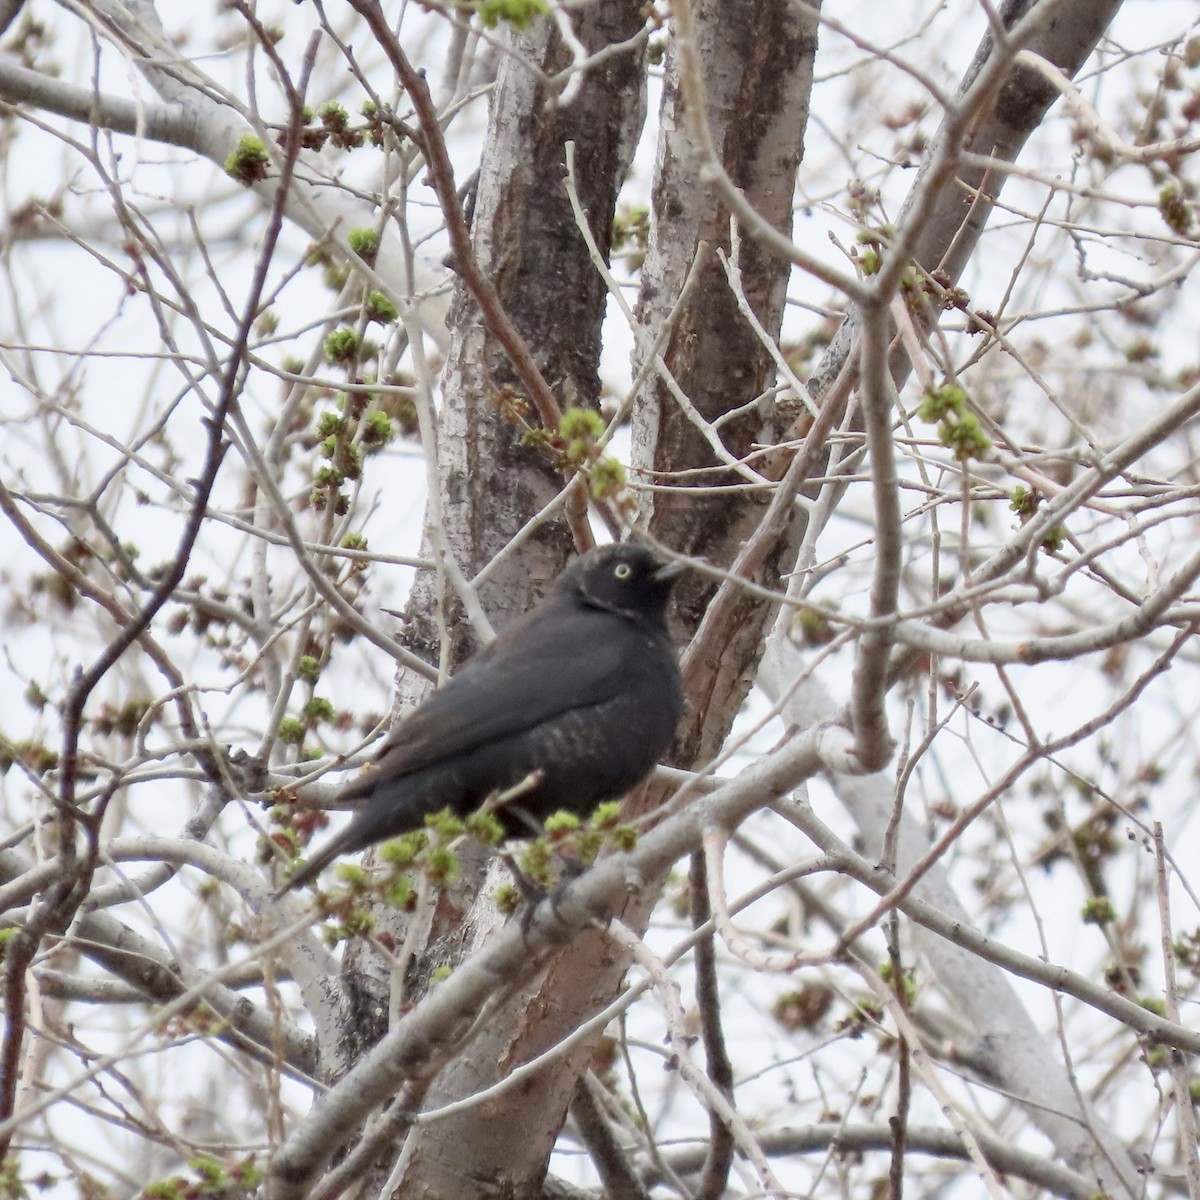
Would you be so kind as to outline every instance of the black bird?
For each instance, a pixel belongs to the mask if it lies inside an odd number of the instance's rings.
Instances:
[[[671,587],[684,565],[662,562],[648,549],[635,543],[598,547],[569,564],[537,607],[507,628],[391,731],[372,769],[344,788],[340,798],[364,802],[345,830],[330,840],[286,886],[291,889],[311,881],[335,858],[423,826],[425,817],[446,807],[463,817],[479,808],[489,796],[522,785],[536,772],[536,781],[497,812],[508,836],[525,832],[561,808],[585,817],[604,801],[619,798],[644,779],[671,744],[684,706],[679,668],[664,620]]]

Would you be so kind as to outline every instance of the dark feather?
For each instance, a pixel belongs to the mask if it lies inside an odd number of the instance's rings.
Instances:
[[[618,798],[642,781],[671,743],[683,706],[678,664],[665,625],[665,608],[678,568],[664,564],[645,548],[631,544],[599,548],[572,563],[537,607],[516,622],[395,727],[379,753],[375,767],[345,787],[341,798],[364,802],[346,829],[324,846],[286,886],[297,887],[316,877],[333,858],[422,826],[427,815],[447,807],[465,817],[491,795],[510,789],[538,772],[537,785],[522,793],[505,826],[510,834],[527,830],[527,817],[540,821],[561,808],[586,816],[605,800]]]

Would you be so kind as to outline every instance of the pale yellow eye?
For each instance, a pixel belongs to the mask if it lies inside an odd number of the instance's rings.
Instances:
[[[633,573],[632,568],[629,564],[623,563],[618,563],[614,569],[614,574],[616,578],[623,581],[629,578]]]

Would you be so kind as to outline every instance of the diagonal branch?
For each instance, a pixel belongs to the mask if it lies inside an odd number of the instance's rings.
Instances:
[[[295,1200],[307,1193],[317,1173],[361,1125],[370,1111],[394,1094],[406,1080],[426,1079],[463,1046],[477,1028],[480,1016],[537,973],[552,953],[594,922],[619,909],[632,891],[662,876],[678,858],[699,846],[706,824],[733,824],[813,774],[825,762],[842,762],[847,743],[842,731],[824,730],[804,735],[641,838],[636,850],[605,859],[550,900],[542,901],[524,922],[513,922],[410,1010],[348,1074],[320,1099],[306,1120],[295,1129],[274,1159],[270,1184],[272,1200]]]

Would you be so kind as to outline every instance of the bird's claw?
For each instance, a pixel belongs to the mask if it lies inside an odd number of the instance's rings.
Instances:
[[[565,888],[588,870],[588,864],[576,858],[563,856],[564,869],[561,878],[548,890],[533,882],[521,869],[511,855],[504,853],[499,856],[512,873],[515,885],[523,898],[520,922],[523,935],[527,942],[532,925],[532,921],[540,903],[549,900],[551,914],[566,928],[570,924],[559,916],[558,903]]]

